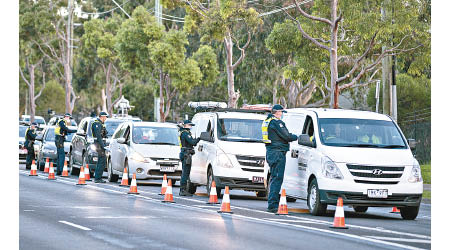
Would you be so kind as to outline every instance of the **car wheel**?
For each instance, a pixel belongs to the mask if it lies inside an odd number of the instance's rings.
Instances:
[[[208,169],[207,180],[207,184],[206,189],[207,187],[207,192],[208,196],[210,195],[211,187],[213,179],[214,181],[214,176],[212,168],[210,168]],[[222,194],[221,193],[222,188],[217,187],[217,184],[216,186],[216,190],[218,198],[222,198]]]
[[[112,165],[111,160],[108,160],[108,169],[107,167],[108,173],[108,181],[111,182],[117,182],[119,176],[115,174],[113,174],[112,167]]]
[[[44,165],[45,166],[41,161],[43,160],[41,158],[38,154],[37,163],[37,168],[41,171],[45,170],[44,169]]]
[[[419,210],[419,206],[415,207],[401,207],[400,210],[401,215],[403,219],[408,220],[413,220],[417,217]]]
[[[320,201],[320,190],[318,186],[316,178],[315,180],[314,178],[309,186],[308,192],[307,203],[310,213],[317,216],[318,215],[322,215],[326,214],[327,204],[322,204]]]
[[[368,207],[366,206],[353,206],[354,211],[358,213],[365,213],[368,209]]]
[[[187,182],[187,186],[186,188],[189,193],[194,194],[196,193],[197,187],[197,186],[188,180]]]

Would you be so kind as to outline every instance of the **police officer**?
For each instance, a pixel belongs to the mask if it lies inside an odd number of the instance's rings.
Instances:
[[[95,119],[92,125],[92,134],[94,138],[94,143],[98,155],[98,159],[94,175],[95,179],[95,183],[103,183],[107,182],[103,180],[102,177],[106,162],[106,156],[105,151],[106,151],[105,147],[106,147],[105,143],[103,139],[107,137],[107,132],[104,124],[106,119],[108,118],[108,113],[101,111],[99,117]]]
[[[271,112],[263,123],[262,125],[263,141],[266,147],[266,159],[269,165],[271,175],[268,199],[268,210],[266,211],[276,213],[279,205],[279,195],[284,176],[286,157],[286,152],[289,151],[289,142],[297,140],[297,136],[289,132],[281,118],[282,118],[282,114],[286,112],[282,106],[277,104],[273,106]]]
[[[72,130],[68,128],[68,127],[70,123],[71,114],[67,113],[65,113],[63,118],[59,119],[56,125],[55,132],[55,144],[57,148],[57,175],[61,175],[63,168],[65,159],[65,155],[64,146],[65,136],[70,133],[75,133],[76,131],[77,130]]]
[[[192,196],[192,194],[188,192],[187,187],[187,180],[189,179],[192,161],[192,156],[195,152],[193,147],[196,146],[200,139],[193,139],[190,130],[195,125],[189,120],[185,120],[182,127],[180,129],[180,140],[181,144],[180,161],[182,161],[182,174],[180,184],[180,191],[179,196]]]
[[[26,131],[25,134],[25,139],[24,146],[27,150],[26,165],[26,169],[31,169],[31,166],[32,162],[35,158],[34,146],[34,142],[37,136],[35,129],[36,129],[37,123],[35,122],[34,121]]]

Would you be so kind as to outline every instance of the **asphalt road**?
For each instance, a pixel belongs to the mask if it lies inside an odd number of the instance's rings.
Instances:
[[[24,165],[20,165],[19,229],[20,249],[204,249],[373,249],[431,249],[431,205],[422,204],[418,218],[413,221],[402,220],[400,215],[389,213],[391,208],[370,208],[366,214],[356,214],[350,207],[345,207],[345,221],[349,229],[331,229],[335,206],[329,206],[327,216],[321,217],[313,216],[306,212],[306,201],[299,201],[288,204],[290,215],[280,216],[265,212],[267,201],[256,197],[253,193],[235,190],[231,190],[231,203],[232,215],[217,213],[221,205],[206,205],[207,199],[205,188],[199,188],[193,197],[178,197],[179,187],[173,187],[175,204],[162,203],[163,196],[159,196],[160,184],[138,184],[139,195],[128,195],[129,187],[121,187],[116,183],[97,184],[90,182],[85,186],[77,186],[77,177],[59,178],[55,181],[47,180],[47,175],[39,171],[37,176],[28,176],[29,170],[25,170]]]

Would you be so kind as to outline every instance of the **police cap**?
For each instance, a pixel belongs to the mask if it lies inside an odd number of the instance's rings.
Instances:
[[[103,111],[101,113],[100,111],[99,117],[105,116],[108,117],[108,116],[107,112]]]
[[[186,125],[190,125],[194,126],[196,125],[189,120],[184,120],[183,124]]]
[[[272,112],[281,111],[284,113],[286,113],[286,112],[283,107],[282,105],[277,104],[272,107]]]
[[[64,116],[65,117],[73,118],[72,117],[70,113],[65,113]]]
[[[35,122],[31,123],[31,125],[35,126],[39,125]]]

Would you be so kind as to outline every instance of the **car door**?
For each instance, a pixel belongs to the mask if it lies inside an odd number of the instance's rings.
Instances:
[[[196,153],[192,157],[192,162],[190,176],[190,181],[197,184],[202,184],[202,167],[205,161],[203,150],[204,142],[200,141],[194,148]],[[206,118],[203,114],[194,117],[192,121],[195,125],[192,129],[191,133],[194,138],[199,138],[201,131],[206,131],[207,122]]]
[[[122,144],[119,143],[118,146],[117,154],[118,158],[117,157],[118,162],[117,169],[118,171],[123,172],[124,167],[125,159],[127,156],[128,151],[129,153],[130,137],[130,128],[131,126],[127,123],[124,127],[124,132],[121,138],[124,138],[126,143]]]
[[[215,140],[214,135],[214,119],[213,115],[208,115],[204,120],[206,125],[206,129],[201,122],[199,127],[199,131],[197,131],[197,139],[202,132],[208,132],[212,137],[212,142],[200,140],[199,144],[198,149],[199,158],[201,159],[197,168],[199,175],[199,183],[207,185],[207,177],[208,163],[213,161],[211,160],[215,158],[216,153],[214,141]]]
[[[299,172],[298,173],[300,189],[300,197],[306,199],[308,191],[308,180],[309,176],[312,171],[312,166],[313,166],[311,161],[315,159],[314,157],[316,148],[306,146],[298,145],[297,143],[298,147],[298,168]],[[318,135],[316,132],[317,128],[313,118],[309,115],[306,115],[305,122],[303,127],[302,134],[308,134],[308,136],[312,137],[314,141],[317,140]]]
[[[80,123],[80,124],[76,133],[73,140],[72,139],[73,162],[78,165],[82,165],[82,154],[83,150],[82,143],[82,138],[86,136],[86,132],[88,120],[87,119],[83,119]]]
[[[292,141],[294,142],[290,142],[290,152],[287,152],[286,157],[286,164],[283,183],[282,189],[283,187],[286,191],[287,195],[295,197],[301,197],[301,192],[302,190],[300,180],[301,182],[301,175],[304,174],[299,168],[298,161],[298,156],[300,151],[303,151],[299,146],[297,141]],[[297,135],[301,134],[305,119],[305,115],[297,113],[287,113],[283,118],[284,123],[285,121],[286,126],[290,133]]]
[[[110,151],[111,153],[110,157],[111,165],[114,170],[117,170],[118,168],[118,155],[119,145],[120,145],[117,141],[117,139],[121,137],[124,131],[124,124],[121,124],[116,131],[111,140],[110,145]]]

